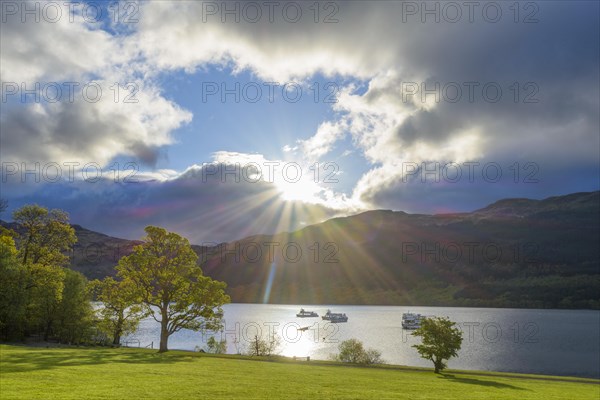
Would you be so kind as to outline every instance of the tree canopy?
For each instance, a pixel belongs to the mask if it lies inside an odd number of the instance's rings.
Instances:
[[[344,341],[338,346],[339,352],[336,358],[336,360],[343,362],[368,365],[369,364],[380,364],[384,362],[381,358],[381,352],[371,348],[365,350],[363,343],[356,339],[349,339]]]
[[[132,290],[155,320],[161,324],[161,337],[159,351],[163,352],[168,350],[168,339],[170,335],[182,329],[198,330],[203,329],[218,329],[221,323],[222,313],[221,306],[230,301],[229,296],[224,293],[225,283],[213,280],[203,275],[202,270],[196,265],[197,256],[186,239],[177,234],[158,227],[149,226],[145,229],[146,235],[143,244],[135,247],[130,255],[121,258],[117,267],[118,276],[130,285]]]
[[[462,331],[456,327],[454,322],[445,317],[435,317],[431,318],[426,318],[421,321],[421,327],[414,331],[412,335],[422,337],[422,343],[414,346],[423,358],[431,360],[434,364],[436,374],[446,368],[446,360],[456,356],[461,347],[462,341]]]
[[[13,218],[17,225],[14,232],[0,227],[0,337],[7,340],[20,339],[32,335],[41,335],[46,340],[53,338],[66,343],[76,343],[90,338],[91,316],[92,308],[90,302],[86,278],[79,273],[66,268],[69,260],[68,254],[76,240],[75,232],[68,222],[68,215],[60,210],[52,210],[36,205],[26,205],[13,212]]]
[[[118,281],[111,277],[107,277],[101,281],[97,280],[92,281],[90,285],[95,298],[103,304],[96,312],[98,319],[98,326],[102,332],[111,336],[113,345],[119,345],[121,337],[133,333],[137,330],[140,321],[146,314],[143,309],[131,286],[130,281]]]
[[[50,210],[35,204],[24,206],[17,210],[13,214],[13,218],[16,223],[20,225],[22,232],[19,239],[19,256],[23,264],[31,263],[44,265],[63,266],[67,264],[69,257],[64,253],[69,251],[77,240],[74,229],[69,225],[68,218],[68,214],[61,210],[56,209]]]

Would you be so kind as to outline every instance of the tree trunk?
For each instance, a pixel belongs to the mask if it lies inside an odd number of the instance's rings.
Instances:
[[[50,319],[49,318],[46,322],[46,327],[45,327],[43,340],[47,342],[51,333],[52,329],[52,320]]]
[[[439,374],[442,369],[442,360],[436,358],[434,362],[434,365],[435,369],[434,373]]]
[[[117,345],[116,346],[120,345],[120,340],[122,332],[123,320],[122,316],[120,314],[113,334],[113,345]]]
[[[161,322],[161,333],[160,340],[159,353],[165,352],[168,351],[168,339],[169,335],[168,328],[168,319],[167,312],[166,308],[165,308],[161,310],[162,317]]]
[[[161,333],[160,342],[159,353],[165,352],[168,351],[168,332],[165,327],[161,327]]]

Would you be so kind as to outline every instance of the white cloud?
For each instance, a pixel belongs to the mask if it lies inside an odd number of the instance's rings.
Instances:
[[[344,119],[333,122],[324,122],[320,124],[314,136],[306,140],[300,141],[300,145],[304,155],[310,159],[316,160],[329,152],[337,141],[344,137],[348,128],[347,123]]]
[[[52,3],[62,8],[62,17],[55,23],[42,17],[38,23],[32,16],[21,22],[20,16],[6,16],[6,21],[1,24],[2,51],[0,57],[3,96],[7,98],[0,115],[3,134],[0,156],[4,161],[33,163],[60,162],[99,163],[102,167],[117,155],[130,156],[152,165],[157,158],[156,148],[173,143],[171,132],[191,120],[192,114],[162,96],[161,89],[145,76],[145,68],[137,57],[136,45],[128,35],[112,35],[76,14],[69,17],[69,7],[61,2]],[[26,105],[21,102],[22,88],[33,89],[37,84],[41,90],[38,99],[28,94]],[[36,1],[19,5],[33,10]],[[18,88],[18,93],[6,92],[10,89]]]
[[[79,81],[86,78],[89,74],[111,68],[116,64],[120,64],[130,58],[122,43],[102,29],[97,29],[83,19],[81,15],[72,15],[73,21],[68,18],[70,8],[62,2],[53,2],[53,7],[60,7],[62,17],[53,22],[42,17],[37,23],[33,15],[28,16],[25,23],[22,22],[20,12],[14,15],[3,15],[0,40],[2,47],[0,72],[3,82],[23,82],[30,83],[38,81]],[[39,2],[19,2],[18,9],[25,8],[32,10],[43,5]]]
[[[258,23],[250,23],[241,18],[239,23],[235,23],[230,15],[227,23],[222,23],[220,15],[215,16],[205,15],[202,2],[147,2],[143,8],[138,33],[139,46],[149,61],[160,69],[183,69],[193,71],[207,64],[231,65],[234,71],[251,70],[261,79],[283,82],[295,79],[304,79],[318,73],[328,76],[341,75],[359,77],[368,77],[376,74],[384,63],[392,63],[396,55],[381,45],[381,37],[371,34],[356,35],[355,25],[384,16],[382,10],[369,5],[343,4],[340,14],[345,23],[315,24],[308,3],[301,3],[304,15],[296,24],[288,22],[280,15],[287,2],[281,2],[274,22],[270,23],[266,14]],[[232,2],[227,6],[232,7],[242,3]],[[226,3],[220,2],[217,7],[224,7]]]
[[[5,160],[76,161],[105,163],[117,155],[131,155],[152,164],[156,157],[156,148],[173,143],[171,132],[191,120],[192,114],[165,98],[155,78],[164,71],[195,71],[217,65],[235,72],[250,71],[265,81],[307,80],[319,73],[333,79],[344,77],[368,82],[366,93],[351,85],[344,87],[333,107],[334,116],[320,124],[312,137],[283,148],[286,153],[300,152],[301,159],[318,159],[332,151],[341,140],[350,135],[354,149],[367,159],[369,170],[358,179],[351,200],[325,188],[317,194],[337,209],[378,205],[379,198],[390,198],[403,189],[397,165],[403,162],[515,159],[565,166],[598,164],[598,43],[598,14],[560,2],[543,3],[540,24],[516,24],[508,17],[496,24],[479,19],[474,23],[421,23],[417,17],[401,24],[402,2],[341,2],[336,24],[314,23],[310,15],[293,24],[276,17],[276,22],[244,23],[221,23],[218,15],[204,22],[201,2],[150,1],[142,3],[138,24],[116,36],[78,20],[73,23],[2,23],[1,73],[3,81],[27,82],[59,80],[102,81],[108,95],[111,82],[139,82],[138,104],[114,104],[107,96],[97,103],[51,104],[16,107],[9,103],[0,116],[3,130],[1,157]],[[504,89],[504,97],[498,104],[482,101],[438,102],[403,96],[406,83],[428,84],[469,81],[498,82]],[[512,102],[511,86],[516,80],[523,94],[525,82],[537,83],[539,103]],[[267,163],[263,155],[225,152],[215,153],[216,163]],[[168,171],[166,181],[180,178]]]
[[[105,81],[96,81],[103,93],[97,102],[92,103],[82,99],[72,102],[42,103],[13,108],[3,112],[1,121],[3,131],[11,133],[2,136],[2,159],[6,161],[25,162],[77,162],[81,164],[94,162],[104,166],[116,155],[131,156],[150,164],[155,162],[155,148],[172,143],[171,132],[183,124],[191,121],[191,114],[161,96],[154,88],[141,86],[144,82],[139,82],[141,90],[136,94],[137,103],[129,103],[115,102],[110,87],[114,83]]]

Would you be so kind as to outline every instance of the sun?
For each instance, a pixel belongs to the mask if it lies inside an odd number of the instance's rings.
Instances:
[[[296,182],[286,180],[282,180],[275,183],[277,190],[281,193],[281,198],[287,201],[302,201],[308,203],[317,203],[321,201],[318,196],[322,189],[317,183],[309,179],[301,179]]]

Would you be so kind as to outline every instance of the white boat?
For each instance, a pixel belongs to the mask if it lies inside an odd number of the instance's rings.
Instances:
[[[407,312],[402,314],[402,328],[405,329],[417,329],[421,327],[421,322],[423,318],[425,318],[423,315],[416,313]]]
[[[300,312],[295,315],[300,318],[314,317],[318,317],[318,314],[312,311],[305,311],[304,309],[300,309]]]
[[[348,316],[344,313],[333,313],[328,309],[325,315],[321,316],[323,320],[327,320],[333,323],[346,322],[348,321]]]
[[[347,322],[348,320],[348,318],[346,314],[345,313],[343,314],[338,314],[331,317],[330,322],[333,323]]]

